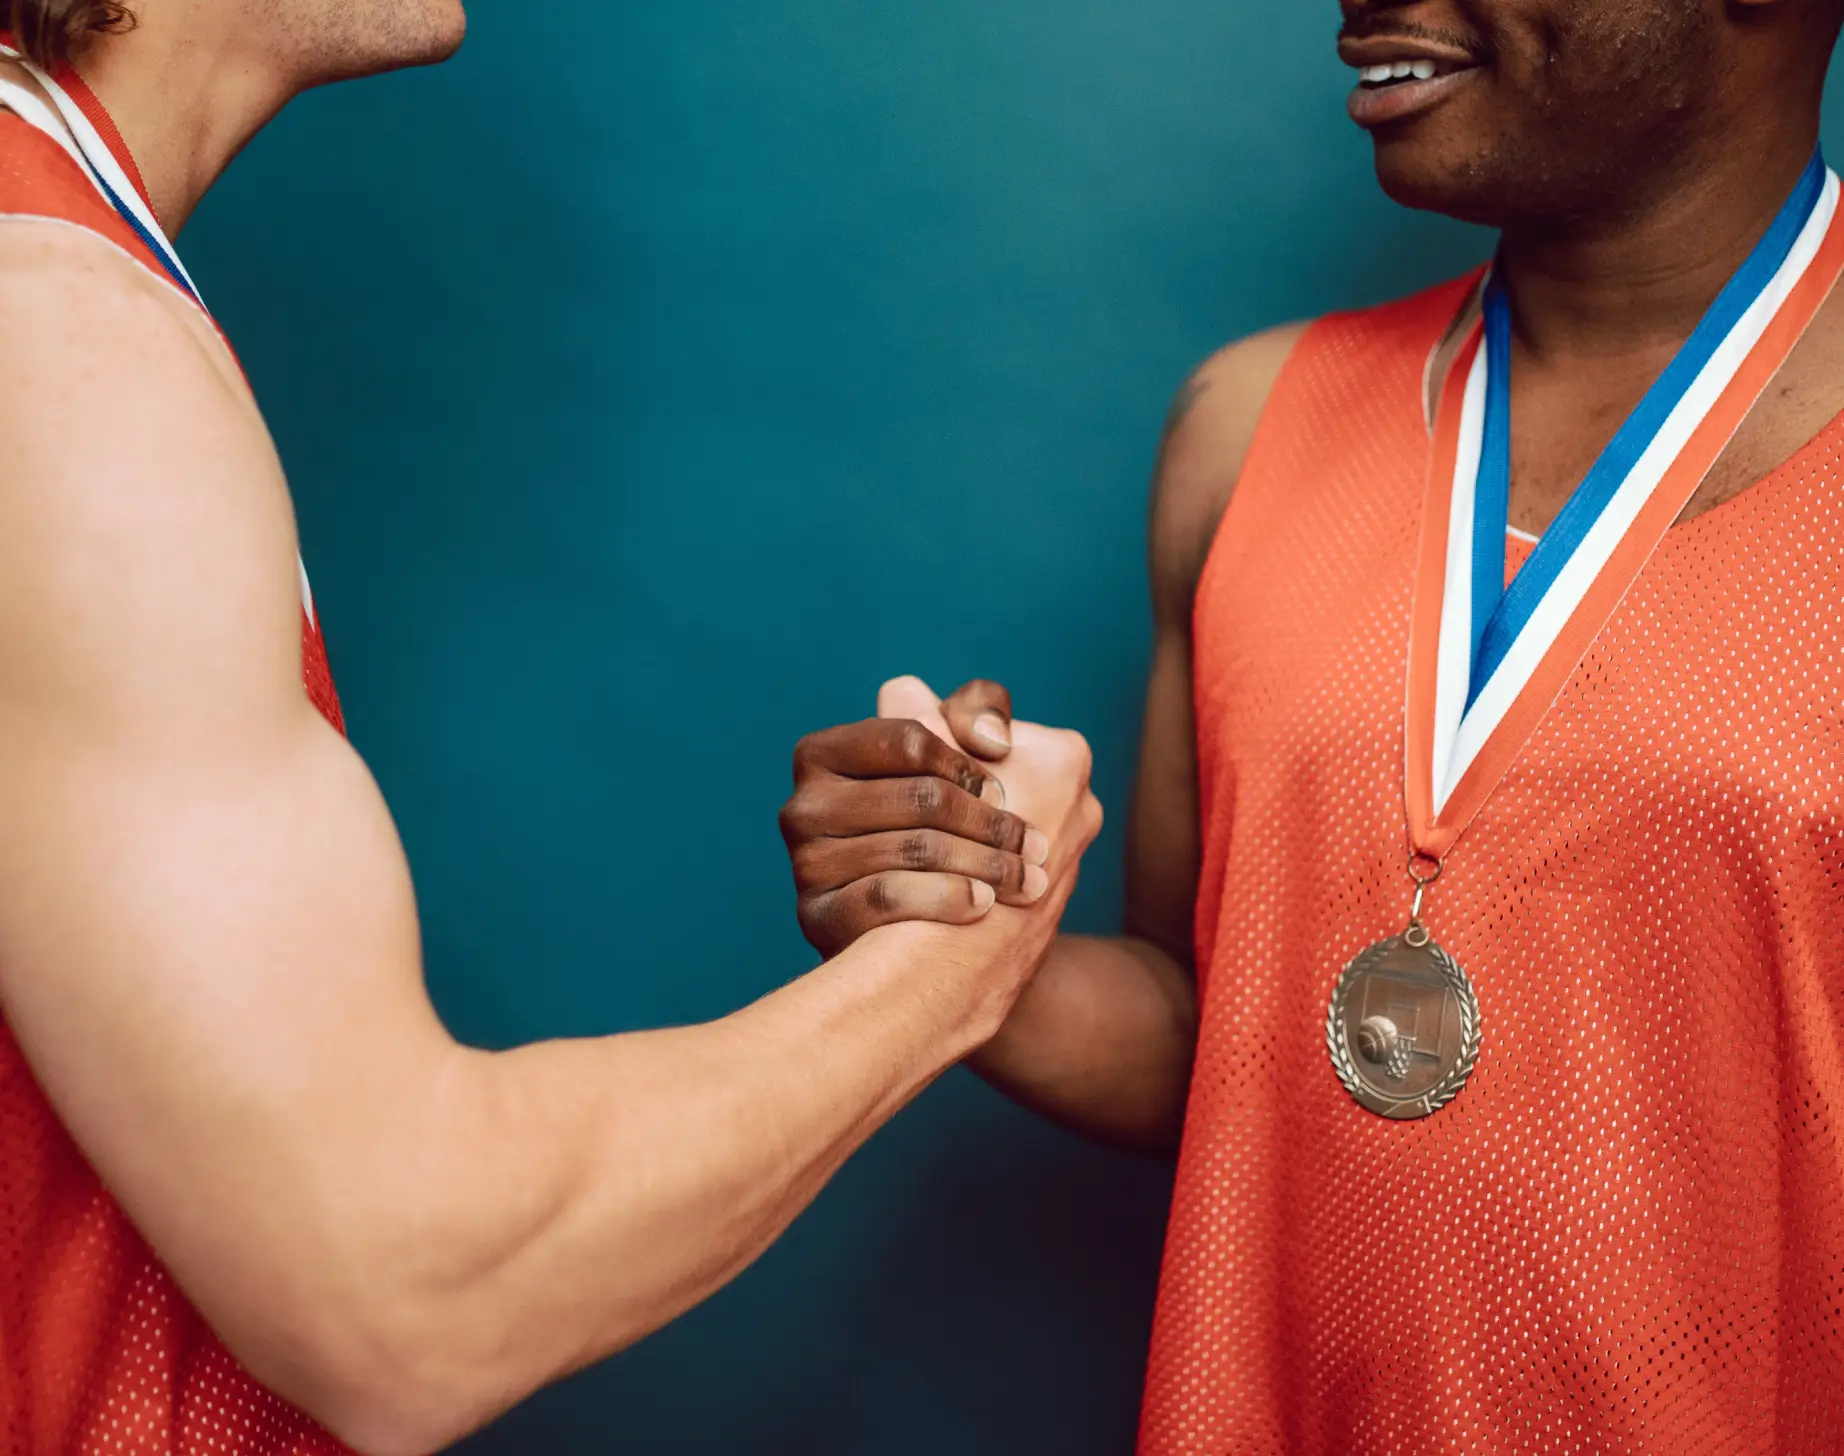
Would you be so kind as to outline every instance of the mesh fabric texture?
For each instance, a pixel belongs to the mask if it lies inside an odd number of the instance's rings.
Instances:
[[[1307,333],[1278,382],[1200,585],[1194,627],[1205,864],[1197,923],[1203,1027],[1156,1319],[1142,1456],[1392,1456],[1408,1453],[1790,1456],[1844,1450],[1844,496],[1844,422],[1834,422],[1783,468],[1731,501],[1675,528],[1463,840],[1428,904],[1430,929],[1470,972],[1483,1010],[1484,1054],[1468,1088],[1431,1120],[1396,1124],[1362,1111],[1339,1086],[1323,1042],[1329,994],[1347,961],[1406,922],[1403,714],[1413,566],[1429,450],[1422,392],[1427,362],[1462,301],[1465,281],[1381,310],[1326,319]]]

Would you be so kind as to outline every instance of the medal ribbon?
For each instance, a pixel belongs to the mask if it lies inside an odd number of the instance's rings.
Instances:
[[[132,156],[106,112],[73,68],[63,66],[57,79],[13,49],[10,36],[0,31],[0,56],[16,63],[29,73],[50,99],[50,108],[30,88],[0,77],[0,103],[65,148],[132,232],[140,239],[173,282],[203,308],[202,299],[157,218]]]
[[[1504,583],[1510,468],[1510,305],[1497,272],[1487,280],[1482,320],[1464,343],[1448,376],[1437,411],[1415,586],[1406,717],[1406,803],[1413,849],[1428,860],[1441,861],[1501,780],[1844,273],[1844,233],[1839,180],[1816,155],[1773,224],[1569,500],[1509,588]]]

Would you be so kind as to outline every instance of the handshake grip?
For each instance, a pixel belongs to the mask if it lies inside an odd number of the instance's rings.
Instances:
[[[795,750],[795,792],[782,811],[781,824],[794,869],[802,930],[818,951],[831,958],[874,928],[908,921],[967,926],[990,921],[990,930],[1048,946],[1077,877],[1082,856],[1101,829],[1102,809],[1089,787],[1093,756],[1080,733],[1009,720],[1009,697],[993,684],[971,683],[944,703],[918,678],[904,676],[883,685],[876,718],[807,736]]]
[[[1043,866],[1053,883],[1062,869],[1076,865],[1101,829],[1102,807],[1091,791],[1092,752],[1084,736],[1076,731],[1012,721],[1010,752],[987,770],[1002,788],[1001,806],[1046,837],[1050,845]],[[919,677],[902,677],[885,684],[878,696],[879,719],[909,720],[920,724],[951,748],[961,748],[949,727],[942,702]]]

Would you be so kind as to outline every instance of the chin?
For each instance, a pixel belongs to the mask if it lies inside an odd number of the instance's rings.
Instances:
[[[384,48],[388,52],[378,70],[391,70],[436,64],[449,59],[460,49],[467,33],[467,15],[462,0],[419,0],[416,4],[402,6],[401,26],[392,26]]]
[[[460,49],[466,37],[468,24],[465,7],[461,0],[440,0],[437,6],[435,45],[426,63],[435,63],[449,59]]]
[[[447,61],[460,48],[467,33],[467,16],[461,0],[377,0],[353,14],[349,7],[339,13],[358,22],[331,36],[331,44],[318,44],[296,60],[296,74],[303,89]],[[317,37],[329,36],[328,28],[309,32]]]
[[[1383,191],[1390,199],[1407,208],[1440,214],[1466,223],[1501,228],[1517,209],[1508,196],[1494,158],[1474,148],[1459,149],[1440,146],[1438,139],[1427,137],[1391,137],[1381,134],[1376,137],[1376,172]]]

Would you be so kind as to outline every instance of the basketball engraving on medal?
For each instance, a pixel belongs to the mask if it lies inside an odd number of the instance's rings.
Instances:
[[[1365,1109],[1392,1120],[1411,1120],[1431,1116],[1453,1100],[1471,1077],[1482,1047],[1481,1016],[1475,993],[1462,967],[1417,924],[1404,935],[1379,943],[1360,954],[1342,974],[1333,996],[1325,1030],[1333,1067],[1349,1094]]]

